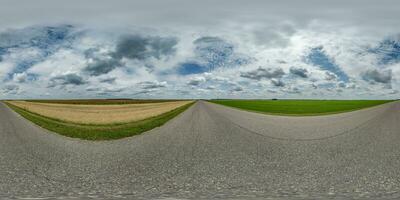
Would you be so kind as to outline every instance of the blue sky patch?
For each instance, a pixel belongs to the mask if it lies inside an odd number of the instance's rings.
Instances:
[[[202,37],[193,42],[196,46],[195,52],[198,57],[206,62],[207,62],[207,66],[210,70],[227,65],[232,59],[232,57],[234,53],[234,49],[233,45],[220,38],[216,37]]]
[[[326,55],[323,49],[323,47],[314,47],[316,48],[312,48],[310,53],[306,58],[307,62],[308,62],[316,66],[320,67],[320,69],[332,72],[333,73],[338,77],[340,81],[347,82],[349,82],[349,78],[347,74],[330,58]]]
[[[0,34],[0,62],[1,60],[1,56],[7,54],[9,49],[13,49],[18,50],[18,49],[35,48],[40,50],[40,54],[34,57],[26,59],[22,59],[15,63],[15,68],[7,75],[6,79],[11,79],[14,73],[21,73],[25,71],[34,65],[45,60],[49,56],[53,54],[61,47],[68,47],[69,43],[74,39],[74,35],[70,33],[72,33],[73,26],[67,25],[62,25],[58,26],[30,27],[22,29],[12,30]]]
[[[180,65],[178,69],[178,73],[181,75],[183,75],[198,74],[203,73],[208,71],[206,67],[203,66],[196,63],[184,63]]]
[[[400,41],[398,41],[390,39],[385,39],[380,43],[378,47],[368,50],[372,53],[378,54],[380,58],[379,63],[379,64],[388,65],[386,64],[396,63],[400,61]]]

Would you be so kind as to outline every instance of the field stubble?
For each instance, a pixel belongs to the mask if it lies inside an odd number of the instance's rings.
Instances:
[[[115,105],[81,105],[71,104],[49,103],[43,103],[23,101],[8,101],[8,103],[34,113],[47,117],[67,122],[79,124],[117,124],[137,121],[156,116],[168,112],[191,102],[192,101],[176,101],[156,103],[125,104]]]

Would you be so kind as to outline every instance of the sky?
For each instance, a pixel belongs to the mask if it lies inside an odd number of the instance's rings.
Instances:
[[[301,0],[297,1],[287,0],[280,1],[260,0],[206,0],[202,1],[182,0],[148,0],[144,1],[126,0],[109,1],[101,0],[34,0],[0,0],[0,99],[107,98],[247,98],[346,99],[396,99],[400,97],[400,1],[340,0]]]

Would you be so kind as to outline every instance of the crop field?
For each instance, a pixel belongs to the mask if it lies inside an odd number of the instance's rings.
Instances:
[[[344,112],[356,110],[373,106],[379,105],[385,103],[391,102],[391,100],[211,100],[210,102],[241,109],[270,114],[285,115],[319,115],[339,113]]]
[[[152,103],[160,103],[164,102],[181,101],[181,100],[161,99],[60,99],[58,100],[27,100],[25,101],[40,103],[47,103],[68,104],[72,104],[93,105],[105,105],[124,104],[131,104]]]
[[[23,101],[11,101],[8,103],[34,113],[47,117],[67,122],[70,122],[80,124],[114,124],[131,122],[153,117],[172,110],[189,103],[191,101],[174,101],[158,103],[149,103],[110,105],[90,105],[78,104],[80,105],[72,104],[50,103],[43,103]]]
[[[162,125],[185,110],[194,103],[191,101],[171,101],[152,103],[137,103],[110,105],[109,104],[103,105],[79,104],[45,103],[22,101],[6,101],[6,104],[22,116],[40,126],[51,131],[67,136],[90,140],[97,140],[116,139],[136,135],[151,129]]]

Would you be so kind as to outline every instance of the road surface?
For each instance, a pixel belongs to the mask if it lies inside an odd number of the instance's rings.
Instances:
[[[335,115],[307,117],[293,117],[271,116],[239,110],[202,101],[199,101],[186,111],[163,126],[152,130],[141,135],[114,141],[86,141],[64,137],[42,129],[24,119],[0,102],[0,199],[12,198],[54,198],[111,199],[116,198],[141,199],[212,199],[216,198],[237,199],[314,199],[318,198],[345,199],[352,198],[367,199],[400,198],[400,102],[394,102],[363,110]]]

